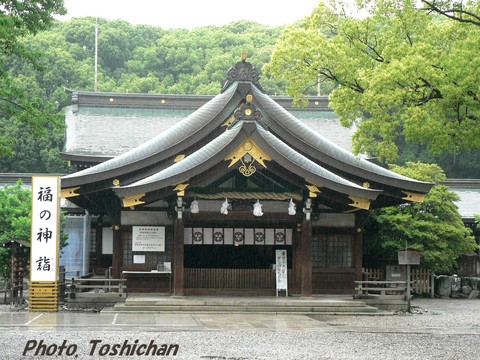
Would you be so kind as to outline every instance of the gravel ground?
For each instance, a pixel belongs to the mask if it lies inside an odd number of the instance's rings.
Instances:
[[[279,331],[263,330],[234,331],[227,328],[218,330],[158,332],[158,328],[151,331],[137,331],[133,328],[126,331],[106,331],[96,330],[90,331],[65,328],[60,329],[32,330],[25,328],[20,330],[4,328],[0,330],[0,359],[29,359],[33,358],[76,359],[108,359],[112,358],[131,359],[157,357],[134,354],[130,356],[106,354],[102,356],[102,351],[112,351],[113,347],[100,347],[106,345],[122,344],[126,340],[133,344],[137,339],[139,344],[148,344],[152,341],[159,346],[163,344],[179,344],[178,354],[170,357],[180,359],[222,360],[273,359],[385,359],[480,359],[480,300],[426,299],[418,299],[413,302],[412,314],[401,313],[387,316],[313,316],[322,326],[314,329],[284,330]],[[22,355],[24,349],[29,341],[42,341],[48,345],[54,344],[61,345],[64,340],[67,345],[76,345],[76,352],[70,356],[65,354],[48,356]],[[93,340],[101,340],[93,352],[90,342]],[[171,356],[156,355],[165,359]],[[9,311],[5,306],[2,311]]]

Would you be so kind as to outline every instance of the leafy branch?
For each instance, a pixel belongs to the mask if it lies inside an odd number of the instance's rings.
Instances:
[[[462,4],[460,3],[455,4],[454,7],[445,9],[440,6],[436,1],[421,0],[426,6],[423,10],[430,12],[434,12],[453,20],[458,21],[463,23],[467,23],[472,24],[476,26],[480,26],[480,16],[470,11],[464,9]],[[456,4],[459,7],[455,7]]]

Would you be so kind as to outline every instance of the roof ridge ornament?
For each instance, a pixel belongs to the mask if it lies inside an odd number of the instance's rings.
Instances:
[[[253,103],[249,102],[247,102],[235,111],[233,115],[234,115],[235,119],[240,120],[249,120],[253,121],[260,120],[263,116],[262,112],[259,110],[257,108]]]
[[[233,83],[238,81],[247,82],[251,82],[259,89],[264,93],[266,93],[259,82],[260,76],[260,72],[250,62],[246,61],[246,56],[244,57],[242,53],[242,61],[238,62],[232,67],[228,70],[227,75],[227,80],[223,86],[221,92],[225,92],[229,86]]]

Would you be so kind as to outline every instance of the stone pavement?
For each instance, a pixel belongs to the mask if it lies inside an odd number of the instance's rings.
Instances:
[[[42,358],[95,360],[109,358],[136,359],[147,357],[144,350],[157,346],[159,354],[165,346],[178,348],[178,354],[169,356],[187,360],[353,360],[395,360],[399,359],[426,360],[471,360],[480,358],[480,300],[420,299],[413,302],[413,313],[399,313],[387,315],[311,315],[189,313],[79,313],[75,312],[39,313],[0,311],[0,360],[36,359]]]
[[[175,331],[242,330],[311,330],[325,328],[325,323],[308,316],[301,315],[251,314],[210,314],[206,313],[178,314],[164,313],[160,314],[142,313],[93,313],[61,312],[55,313],[23,312],[10,312],[0,313],[0,329],[5,330],[10,329],[41,330],[103,330],[128,331],[132,328],[145,331]]]
[[[480,300],[448,300],[420,299],[412,302],[413,314],[397,313],[364,314],[359,316],[345,315],[316,315],[241,313],[147,313],[83,312],[61,311],[57,313],[20,311],[16,312],[0,311],[0,331],[17,330],[56,330],[67,331],[98,330],[129,331],[133,328],[143,331],[171,332],[180,331],[252,331],[259,330],[276,331],[371,332],[394,332],[399,333],[406,332],[480,335]]]

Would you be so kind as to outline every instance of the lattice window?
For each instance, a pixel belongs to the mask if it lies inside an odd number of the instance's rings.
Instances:
[[[122,233],[123,251],[123,264],[129,264],[133,263],[132,241],[132,233],[130,232],[124,232]]]
[[[95,254],[96,252],[97,230],[94,226],[93,228],[90,228],[90,235],[89,252]]]
[[[315,267],[330,268],[349,267],[353,266],[352,258],[353,238],[351,235],[332,235],[320,234],[313,237],[312,250],[312,265]]]

